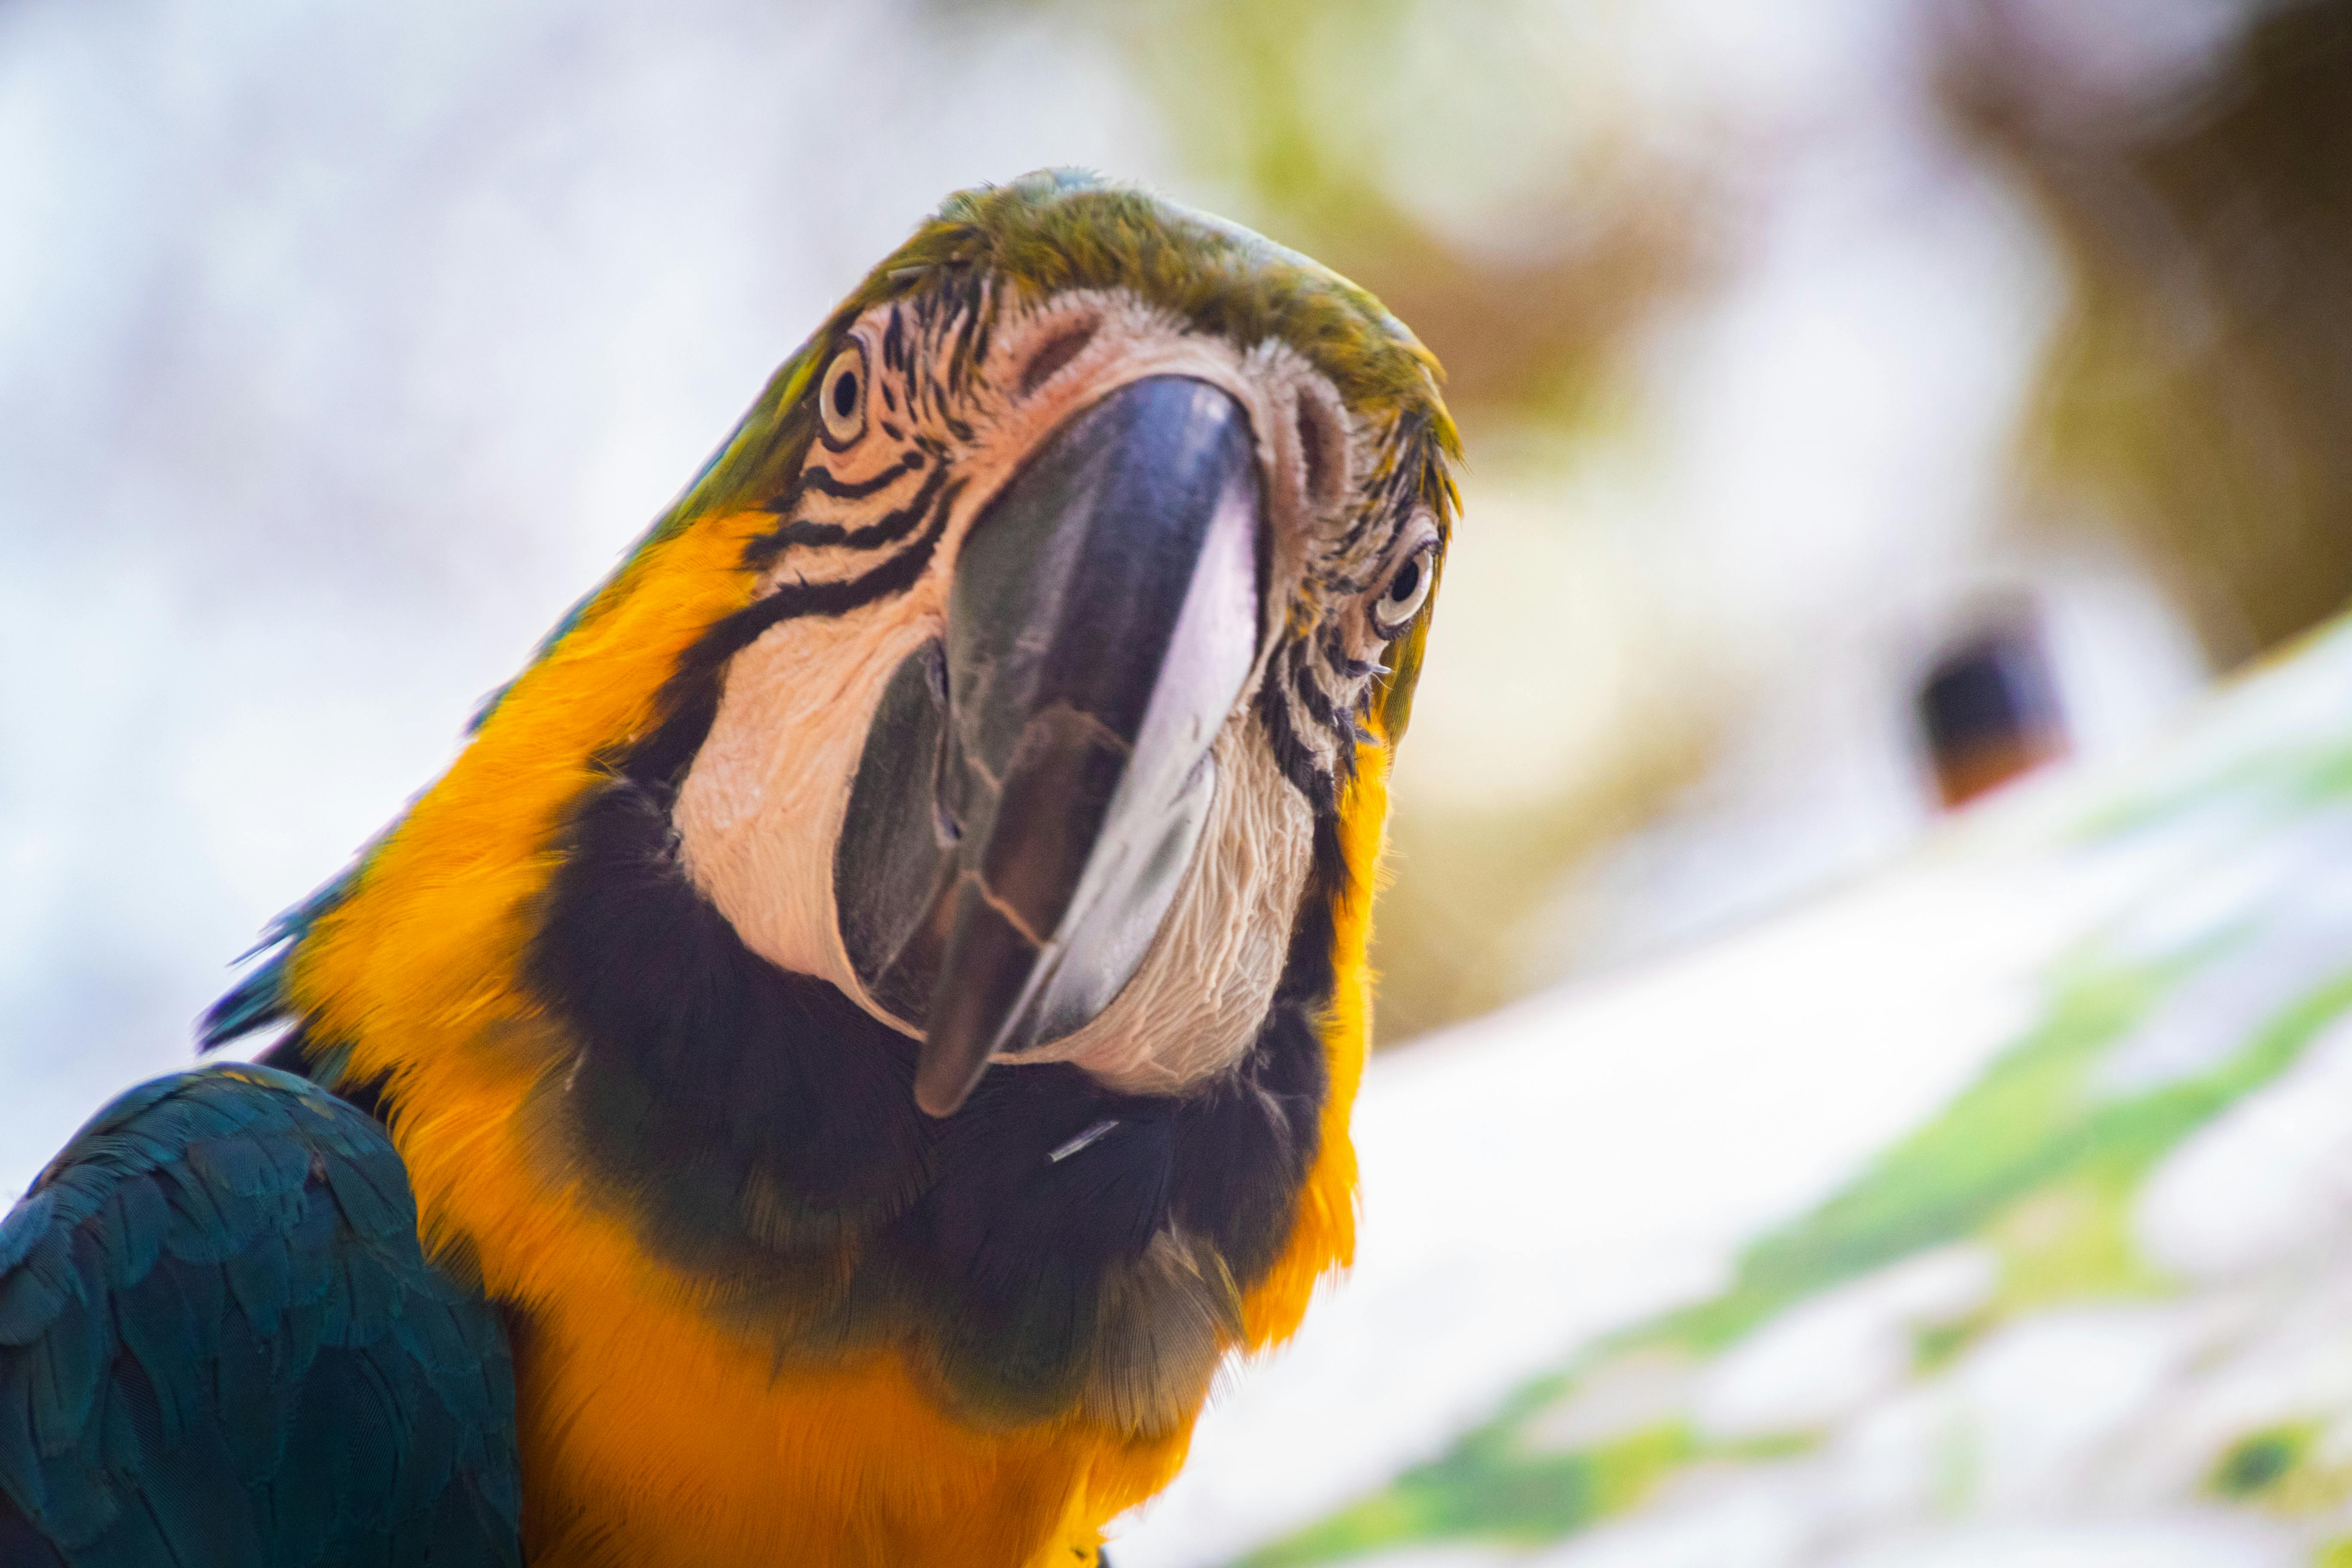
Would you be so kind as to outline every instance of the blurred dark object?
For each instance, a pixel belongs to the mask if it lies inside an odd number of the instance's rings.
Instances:
[[[1948,810],[1967,804],[2039,765],[2063,756],[2069,749],[2065,724],[2036,618],[2018,615],[1978,629],[1947,648],[1932,664],[1916,695],[1917,718],[1942,804]]]
[[[2218,666],[2229,666],[2318,622],[2352,595],[2352,4],[2156,0],[1954,0],[1937,11],[1943,97],[1966,130],[2021,175],[2061,243],[2073,277],[2070,312],[2047,363],[2028,457],[2043,490],[2032,510],[2040,527],[2118,531],[2168,580]]]

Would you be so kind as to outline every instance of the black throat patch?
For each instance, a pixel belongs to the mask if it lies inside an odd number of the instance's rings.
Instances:
[[[684,873],[669,816],[679,779],[708,728],[716,691],[672,691],[671,715],[575,807],[555,847],[562,858],[529,956],[526,981],[572,1044],[572,1070],[552,1076],[531,1113],[549,1150],[630,1224],[647,1253],[719,1286],[715,1313],[789,1360],[897,1343],[967,1418],[993,1425],[1039,1420],[1077,1407],[1136,1431],[1161,1430],[1196,1405],[1223,1346],[1238,1332],[1240,1300],[1280,1255],[1316,1152],[1328,1078],[1319,1026],[1334,989],[1332,896],[1343,873],[1336,822],[1318,817],[1315,862],[1274,1003],[1253,1049],[1230,1075],[1181,1098],[1119,1095],[1066,1063],[993,1068],[954,1117],[934,1122],[913,1101],[914,1042],[866,1015],[829,983],[783,971],[751,952]],[[689,659],[680,675],[718,685],[723,658]]]

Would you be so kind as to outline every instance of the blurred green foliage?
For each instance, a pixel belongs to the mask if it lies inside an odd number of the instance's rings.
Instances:
[[[1439,1458],[1401,1476],[1390,1489],[1244,1560],[1249,1568],[1289,1568],[1367,1555],[1407,1542],[1465,1538],[1532,1545],[1550,1542],[1637,1504],[1657,1482],[1696,1456],[1700,1445],[1684,1422],[1664,1423],[1587,1449],[1562,1453],[1532,1452],[1518,1441],[1514,1426],[1549,1398],[1515,1400],[1507,1417],[1479,1428]]]

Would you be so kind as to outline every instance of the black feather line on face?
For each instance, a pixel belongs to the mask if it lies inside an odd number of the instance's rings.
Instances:
[[[1383,446],[1393,455],[1379,479],[1377,492],[1368,499],[1333,552],[1342,559],[1352,554],[1361,542],[1367,531],[1376,523],[1402,524],[1420,500],[1436,464],[1427,420],[1424,416],[1408,415],[1391,431]]]
[[[903,455],[897,463],[864,481],[844,481],[835,478],[829,470],[811,465],[793,485],[766,509],[779,513],[788,511],[808,494],[814,493],[835,499],[854,500],[870,497],[922,466],[924,458],[921,453],[910,451]]]
[[[1392,522],[1399,515],[1394,489],[1394,480],[1392,476],[1381,485],[1381,493],[1367,501],[1338,542],[1332,552],[1336,557],[1346,558],[1359,548],[1368,530],[1376,524]]]
[[[970,385],[971,371],[976,361],[975,342],[982,326],[982,299],[976,279],[971,285],[959,289],[961,321],[948,354],[950,382],[958,393],[963,393]],[[968,435],[960,433],[960,438],[969,439]]]
[[[1334,782],[1294,731],[1287,696],[1295,646],[1286,644],[1276,658],[1277,661],[1260,691],[1256,705],[1275,761],[1284,776],[1307,800],[1318,821],[1337,813],[1337,794]]]
[[[1357,744],[1364,734],[1352,713],[1341,714],[1335,702],[1322,689],[1310,663],[1302,658],[1293,660],[1293,688],[1309,720],[1331,738],[1333,748],[1333,771],[1338,784],[1353,780],[1357,761]]]
[[[1347,626],[1336,616],[1327,622],[1318,637],[1318,645],[1326,663],[1341,678],[1350,680],[1360,680],[1373,674],[1380,668],[1377,662],[1351,658],[1346,651]]]
[[[935,552],[963,483],[958,479],[940,488],[929,521],[908,547],[863,574],[845,580],[786,584],[718,622],[688,650],[665,684],[657,702],[666,717],[651,735],[606,765],[644,785],[674,791],[715,721],[726,666],[732,657],[780,622],[804,616],[836,616],[909,589],[921,575]]]
[[[1310,720],[1323,729],[1336,735],[1342,731],[1343,726],[1332,699],[1325,693],[1317,679],[1311,664],[1302,659],[1293,659],[1291,663],[1291,680],[1293,689]]]
[[[921,521],[943,526],[944,511],[935,506],[940,500],[948,472],[944,465],[936,465],[908,505],[887,513],[874,522],[855,528],[804,521],[793,521],[753,540],[744,550],[743,563],[752,570],[763,569],[786,549],[796,546],[819,547],[840,545],[855,549],[872,549],[899,541]],[[921,454],[911,453],[887,476],[892,480],[921,465]],[[877,483],[871,486],[866,493],[882,487]]]

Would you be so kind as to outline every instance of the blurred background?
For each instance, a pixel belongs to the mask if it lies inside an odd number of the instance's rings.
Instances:
[[[2210,0],[1843,0],[1768,9],[1713,0],[1150,0],[1130,5],[985,0],[830,7],[764,0],[341,6],[162,0],[0,0],[0,996],[11,1187],[106,1089],[184,1058],[190,1020],[264,921],[326,875],[447,761],[463,717],[674,492],[810,324],[945,191],[1049,163],[1090,164],[1238,218],[1356,277],[1415,327],[1444,361],[1467,446],[1465,518],[1397,789],[1394,879],[1379,932],[1383,1046],[1742,921],[1885,862],[1953,805],[2037,762],[2127,746],[2207,680],[2312,626],[2352,591],[2352,5]]]
[[[1137,178],[1317,255],[1380,293],[1444,358],[1467,445],[1466,512],[1397,791],[1394,882],[1379,931],[1383,1045],[1738,921],[1884,862],[1954,803],[2032,762],[2126,746],[2205,680],[2312,625],[2352,591],[2352,5],[2210,0],[1843,0],[1767,9],[1717,0],[1030,0],[822,6],[777,0],[321,6],[255,0],[0,0],[0,979],[12,1187],[105,1089],[183,1058],[190,1019],[263,921],[326,875],[448,759],[461,718],[669,497],[826,306],[947,190],[1061,162]]]
[[[1378,292],[1444,359],[1466,444],[1465,509],[1396,787],[1392,886],[1378,927],[1383,1048],[1554,988],[1629,970],[1855,881],[2021,772],[2130,752],[2209,683],[2326,618],[2352,584],[2352,4],[2338,0],[896,0],[296,4],[289,0],[0,0],[0,1194],[11,1195],[107,1093],[187,1059],[191,1024],[264,922],[327,876],[449,760],[463,720],[675,492],[821,314],[945,192],[1060,163],[1137,179],[1317,256]]]

